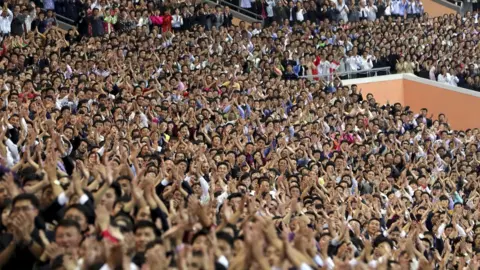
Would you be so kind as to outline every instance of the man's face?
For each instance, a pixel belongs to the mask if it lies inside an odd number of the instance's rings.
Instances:
[[[19,118],[16,116],[14,116],[10,118],[9,121],[11,125],[17,128],[19,127]]]
[[[222,239],[218,239],[217,244],[218,242],[218,248],[227,259],[230,259],[232,256],[232,249],[229,243],[226,241]]]
[[[380,224],[379,223],[377,220],[372,220],[369,224],[369,225],[368,229],[370,233],[374,233],[378,232]]]
[[[86,142],[81,142],[79,146],[78,151],[81,153],[85,153],[87,150],[88,146]]]
[[[223,176],[224,176],[228,173],[228,169],[227,166],[226,166],[223,164],[218,167],[218,172]]]
[[[440,202],[442,207],[446,208],[447,206],[448,208],[449,200],[441,200]]]
[[[80,246],[80,243],[82,239],[82,235],[81,234],[76,227],[72,226],[68,227],[61,226],[56,230],[55,237],[55,241],[58,245],[59,246],[65,248],[76,248]]]
[[[141,252],[145,251],[147,244],[155,240],[155,234],[152,228],[148,227],[144,227],[146,228],[141,228],[136,230],[135,234],[136,252]]]
[[[230,201],[230,205],[235,212],[238,208],[239,209],[242,199],[238,197],[236,198],[232,198]]]
[[[38,214],[38,209],[35,208],[29,200],[20,200],[15,203],[15,204],[12,208],[12,215],[16,215],[20,213],[24,213],[29,219],[32,223]]]

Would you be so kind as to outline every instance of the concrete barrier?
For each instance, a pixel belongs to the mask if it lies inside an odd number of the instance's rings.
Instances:
[[[462,130],[470,128],[480,128],[480,121],[476,118],[480,113],[480,93],[475,91],[449,85],[426,79],[420,78],[412,74],[396,74],[383,76],[358,79],[345,80],[343,85],[357,84],[364,95],[372,93],[376,101],[381,104],[398,102],[404,105],[410,106],[411,110],[418,113],[422,107],[429,109],[429,115],[433,114],[436,119],[440,113],[444,113],[448,119],[453,129]]]

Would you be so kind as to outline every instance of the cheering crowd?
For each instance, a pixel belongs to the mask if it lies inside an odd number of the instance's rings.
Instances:
[[[229,9],[192,3],[118,2],[79,3],[44,1],[43,5],[60,12],[78,14],[79,27],[65,32],[59,28],[52,9],[45,14],[34,4],[4,5],[0,23],[3,38],[0,56],[0,231],[0,269],[303,269],[477,269],[480,265],[480,180],[478,174],[480,162],[478,129],[452,130],[445,115],[430,115],[427,108],[413,112],[407,104],[378,104],[371,94],[355,85],[345,86],[335,72],[346,66],[362,70],[379,64],[391,66],[393,70],[440,78],[467,73],[465,80],[477,84],[477,14],[462,17],[392,16],[356,21],[317,16],[302,22],[272,21],[268,27],[258,24],[233,26]],[[304,75],[322,75],[326,78],[304,79]],[[420,62],[415,67],[407,65],[411,60]]]
[[[267,49],[270,41],[280,39],[285,52],[272,62],[282,74],[286,72],[286,66],[281,60],[290,62],[294,75],[319,77],[332,82],[334,73],[347,73],[342,79],[394,73],[409,73],[451,85],[480,91],[478,31],[478,11],[468,12],[463,16],[451,14],[431,19],[424,11],[420,0],[336,1],[305,1],[291,2],[275,0],[261,1],[242,0],[237,4],[261,15],[264,19],[264,25],[255,22],[252,26],[241,26],[243,46],[249,54],[249,67],[261,68],[262,56],[280,52]],[[191,32],[202,26],[206,32],[223,27],[230,33],[213,41],[209,46],[209,51],[220,55],[228,42],[233,42],[231,30],[233,17],[229,7],[214,6],[194,0],[170,1],[163,3],[141,1],[137,2],[128,1],[112,2],[101,0],[92,1],[64,0],[38,3],[49,11],[45,12],[33,3],[13,5],[5,5],[0,20],[0,32],[4,35],[23,35],[32,30],[42,34],[56,24],[55,12],[76,21],[79,37],[109,37],[113,33],[118,34],[134,30],[151,32],[157,28],[156,38],[164,42],[165,37],[159,34],[169,31],[181,35],[186,31]],[[189,64],[191,70],[199,64]]]

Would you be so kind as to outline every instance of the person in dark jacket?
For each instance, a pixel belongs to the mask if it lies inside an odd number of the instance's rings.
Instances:
[[[296,18],[296,14],[298,10],[298,9],[295,5],[293,1],[289,2],[289,7],[287,9],[287,15],[291,26],[294,25],[297,20]]]
[[[224,17],[223,26],[226,27],[230,27],[232,26],[233,14],[231,12],[229,7],[225,7],[224,12]]]
[[[32,23],[31,30],[33,31],[38,30],[39,33],[43,33],[46,31],[47,27],[47,22],[45,19],[45,14],[44,12],[40,12],[38,15],[38,16]]]
[[[24,32],[24,25],[26,17],[26,16],[20,12],[20,7],[17,5],[16,5],[13,10],[13,18],[11,24],[11,35],[16,36],[22,36]]]
[[[279,1],[275,7],[274,8],[274,18],[277,23],[281,25],[283,24],[284,20],[289,18],[288,15],[288,8],[284,5],[282,1]]]
[[[373,68],[379,68],[388,67],[389,65],[388,59],[385,56],[381,55],[379,50],[376,50],[374,53],[375,58],[374,59],[372,62],[373,64]],[[386,72],[384,71],[380,71],[376,74],[381,75],[386,75]]]
[[[100,17],[98,8],[95,8],[93,11],[93,15],[88,18],[88,20],[91,25],[91,35],[94,37],[104,36],[103,16],[101,16]]]
[[[286,70],[282,76],[283,79],[288,80],[298,80],[298,78],[297,74],[294,73],[292,65],[289,64]]]
[[[66,17],[73,20],[74,21],[78,21],[80,16],[80,12],[82,9],[82,2],[78,0],[68,0],[66,1],[65,12],[65,17]]]

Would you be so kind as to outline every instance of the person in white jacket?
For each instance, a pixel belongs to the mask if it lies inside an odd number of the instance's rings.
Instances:
[[[437,79],[438,82],[448,84],[455,86],[457,86],[457,85],[459,81],[458,77],[457,77],[454,75],[450,74],[445,66],[442,66],[441,71],[442,72],[438,74]]]
[[[384,16],[392,16],[393,10],[393,8],[391,0],[387,0],[385,6]]]
[[[0,16],[0,31],[3,36],[9,34],[11,30],[11,23],[13,19],[13,13],[6,7],[7,3],[6,1],[4,7]]]
[[[458,85],[459,79],[456,75],[457,74],[455,70],[453,69],[451,69],[449,73],[450,75],[450,77],[448,79],[448,83],[451,85],[456,87]]]
[[[175,11],[175,13],[172,17],[172,28],[179,31],[183,24],[183,19],[180,13],[180,9],[179,11],[178,7]]]
[[[373,68],[372,56],[371,58],[370,54],[369,56],[365,50],[362,55],[362,57],[358,58],[358,65],[359,65],[361,70],[369,70]]]
[[[336,4],[336,9],[337,9],[339,13],[337,19],[339,20],[337,21],[343,20],[345,23],[348,22],[348,13],[350,12],[348,7],[343,0],[338,0]]]

